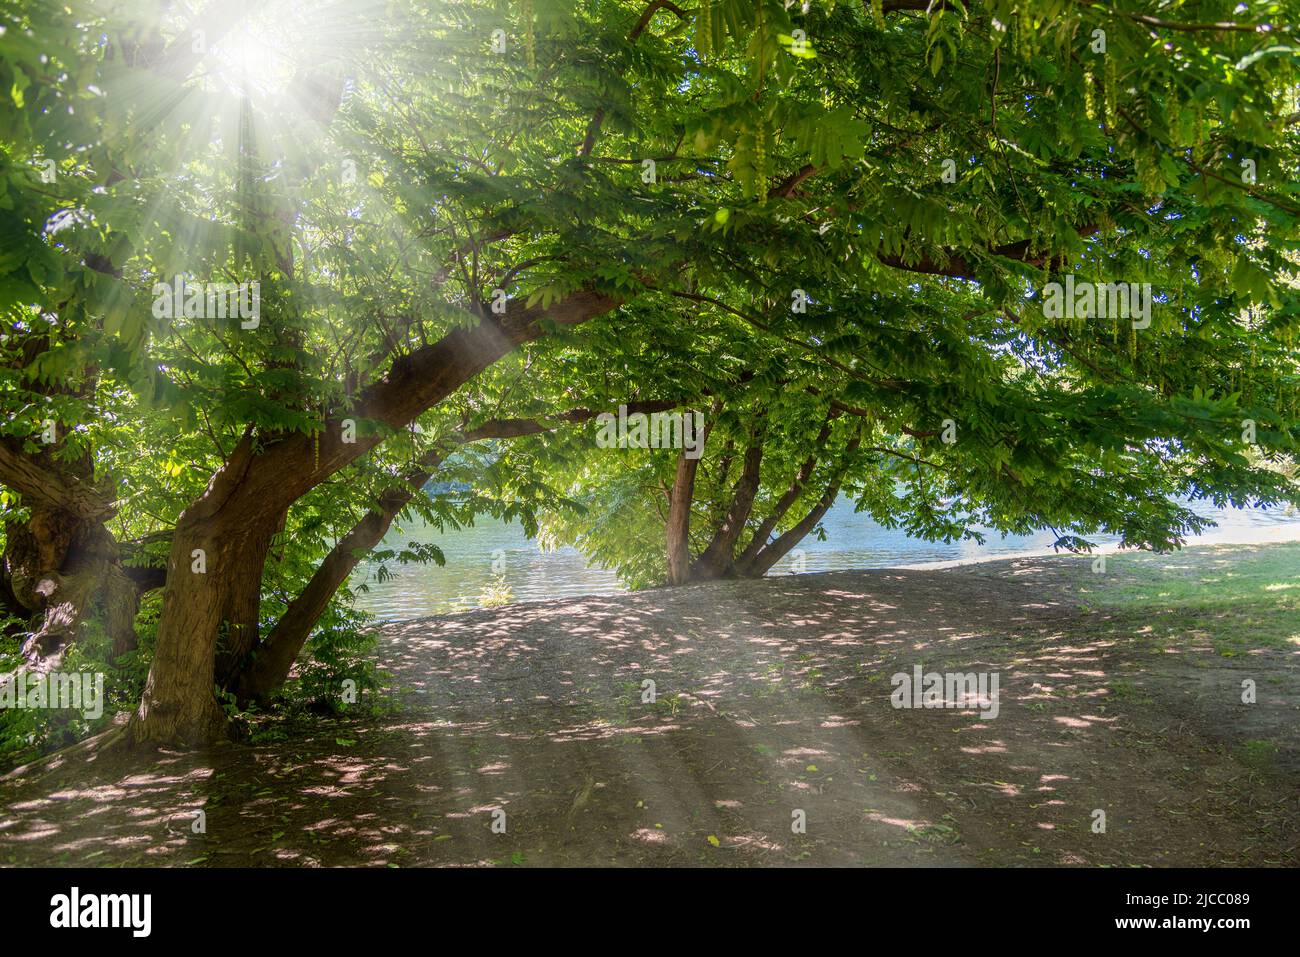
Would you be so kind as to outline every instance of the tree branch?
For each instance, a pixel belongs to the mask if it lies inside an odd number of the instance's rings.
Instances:
[[[683,20],[690,19],[685,11],[670,0],[651,0],[628,35],[629,42],[635,42],[643,33],[657,12],[663,9],[669,10]],[[595,141],[605,118],[605,109],[598,108],[588,126],[579,154],[584,157],[589,156],[594,148]]]

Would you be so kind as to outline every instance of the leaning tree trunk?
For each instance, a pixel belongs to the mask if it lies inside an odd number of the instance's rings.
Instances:
[[[813,454],[807,457],[800,466],[792,482],[754,531],[747,546],[735,560],[733,570],[746,568],[755,560],[759,553],[768,543],[772,532],[801,495],[831,434],[832,423],[839,413],[831,410],[815,440]]]
[[[285,683],[296,660],[330,601],[365,555],[381,541],[396,517],[423,489],[452,447],[489,438],[515,438],[548,432],[560,422],[584,422],[598,415],[590,409],[574,409],[553,417],[551,424],[533,419],[492,419],[473,429],[450,436],[447,442],[423,454],[418,468],[406,475],[401,486],[386,491],[368,513],[334,545],[301,593],[292,600],[277,623],[246,660],[233,681],[222,685],[234,691],[241,706],[252,701],[267,703]],[[678,399],[624,402],[629,411],[649,413],[669,410],[680,404]]]
[[[707,580],[723,577],[731,573],[733,549],[746,525],[760,484],[760,473],[763,450],[760,440],[746,449],[742,473],[735,487],[733,500],[719,524],[712,539],[697,559],[692,563],[690,573],[694,580]]]
[[[839,493],[840,486],[850,460],[861,444],[860,433],[848,442],[843,452],[840,465],[820,498],[810,510],[796,525],[773,541],[765,545],[745,563],[737,566],[737,574],[743,577],[762,577],[783,557],[814,529],[832,506]]]
[[[293,600],[241,671],[235,677],[232,686],[240,703],[269,701],[285,682],[295,661],[333,597],[365,554],[379,543],[396,516],[414,497],[415,491],[398,490],[385,494],[378,508],[370,512],[339,541],[326,557],[302,592]]]
[[[202,495],[178,519],[169,557],[155,654],[141,703],[128,728],[127,740],[136,744],[204,744],[223,734],[226,723],[214,692],[216,650],[223,616],[240,575],[261,577],[263,567],[245,568],[231,558],[245,551],[254,529],[271,528],[295,501],[383,441],[379,429],[344,440],[341,419],[329,419],[319,434],[296,433],[271,443],[255,441],[251,426]],[[349,414],[357,421],[368,420],[401,429],[520,344],[541,336],[543,318],[559,325],[576,325],[617,308],[621,300],[596,292],[583,290],[545,308],[510,302],[504,317],[483,317],[477,326],[456,328],[437,341],[394,360],[386,375],[364,389]],[[208,565],[205,575],[192,572],[194,550],[203,549]]]

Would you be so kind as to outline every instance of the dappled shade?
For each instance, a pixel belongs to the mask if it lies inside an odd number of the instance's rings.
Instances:
[[[1293,775],[1298,755],[1295,725],[1274,697],[1250,709],[1234,706],[1239,675],[1233,663],[1191,638],[1174,648],[1139,636],[1126,618],[1081,608],[1081,589],[1098,590],[1085,559],[1021,559],[943,570],[840,573],[535,603],[387,626],[379,652],[395,683],[390,715],[329,723],[297,739],[163,756],[151,767],[122,772],[110,757],[58,756],[47,771],[20,773],[5,781],[0,862],[29,864],[686,864],[1295,864],[1295,796],[1233,757],[1236,743],[1265,736],[1280,740],[1279,765]],[[990,722],[973,710],[896,710],[890,706],[890,676],[919,663],[936,670],[1001,672],[1001,712]],[[1250,650],[1250,675],[1295,691],[1295,646]],[[1106,583],[1122,588],[1147,575],[1137,560]],[[1094,808],[1109,809],[1108,838],[1089,832]],[[790,832],[795,809],[807,813],[807,834]],[[193,811],[205,809],[207,834],[192,834]],[[657,703],[642,704],[643,680],[656,682]],[[497,809],[506,812],[506,833],[490,830]],[[1231,551],[1200,572],[1233,565]]]

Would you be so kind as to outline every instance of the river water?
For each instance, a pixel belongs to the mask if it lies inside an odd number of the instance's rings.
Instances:
[[[388,563],[389,579],[378,583],[375,563],[362,563],[354,574],[353,585],[365,580],[370,590],[358,597],[358,606],[384,621],[397,621],[479,606],[479,595],[497,578],[493,570],[494,557],[515,602],[596,594],[614,594],[624,591],[613,572],[588,565],[582,554],[572,547],[544,553],[516,525],[485,518],[463,531],[441,534],[418,521],[391,529],[382,547],[397,548],[410,541],[432,542],[444,550],[446,566]],[[884,529],[866,515],[854,514],[852,501],[841,499],[825,516],[826,541],[816,541],[811,535],[801,543],[803,573],[972,561],[1017,555],[1050,554],[1054,533],[1004,537],[987,532],[985,544],[930,542],[909,538],[903,531]],[[1202,503],[1193,510],[1219,523],[1187,544],[1244,543],[1300,540],[1300,516],[1280,509],[1218,509]],[[795,552],[775,566],[769,575],[792,574]],[[1091,540],[1112,545],[1116,539],[1098,535]]]

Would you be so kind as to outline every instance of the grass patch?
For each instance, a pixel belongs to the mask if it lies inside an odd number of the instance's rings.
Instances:
[[[1125,554],[1110,556],[1108,573],[1086,591],[1089,607],[1116,616],[1116,629],[1140,634],[1164,645],[1185,644],[1189,637],[1209,641],[1217,654],[1230,658],[1254,648],[1300,649],[1300,542],[1262,545],[1205,547],[1169,555]]]
[[[1266,740],[1248,740],[1241,745],[1238,750],[1238,756],[1241,761],[1248,766],[1263,770],[1271,768],[1275,760],[1278,749],[1274,743]]]

